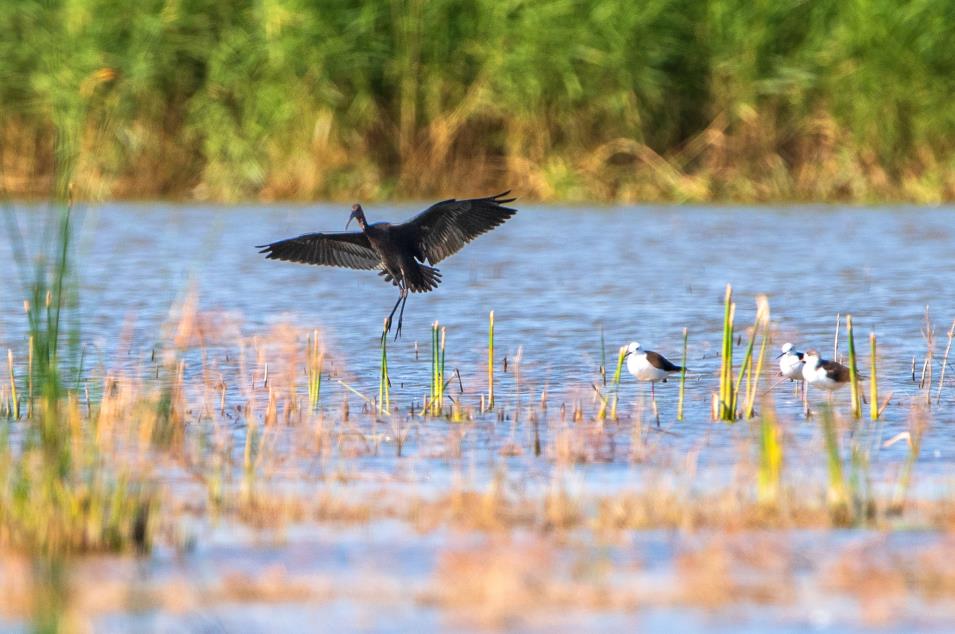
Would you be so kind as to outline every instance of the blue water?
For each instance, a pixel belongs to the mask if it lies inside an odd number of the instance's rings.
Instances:
[[[558,481],[567,491],[587,497],[663,483],[704,493],[733,481],[733,468],[752,448],[749,425],[714,425],[709,418],[711,393],[716,389],[725,284],[734,285],[741,358],[757,294],[767,294],[772,308],[774,353],[786,340],[832,357],[836,314],[853,314],[864,373],[868,373],[868,332],[879,336],[881,395],[893,394],[881,424],[865,426],[852,437],[869,449],[874,487],[889,490],[909,452],[904,441],[883,449],[881,442],[908,428],[912,402],[925,396],[912,379],[913,356],[919,374],[926,355],[925,314],[935,328],[933,376],[937,380],[955,307],[952,208],[603,206],[522,205],[514,218],[439,265],[444,279],[437,291],[408,300],[402,340],[388,344],[393,403],[402,412],[420,408],[430,382],[430,326],[435,319],[447,328],[447,370],[460,372],[447,391],[473,413],[486,389],[487,312],[495,310],[497,401],[503,421],[489,413],[464,426],[399,416],[405,439],[398,458],[392,423],[361,415],[362,401],[336,381],[341,380],[368,396],[378,395],[379,331],[398,294],[373,273],[266,261],[252,246],[308,232],[342,230],[349,205],[213,206],[123,203],[77,209],[75,250],[80,309],[69,322],[83,333],[86,377],[95,392],[106,374],[150,375],[175,334],[178,306],[194,292],[205,324],[205,363],[199,346],[184,351],[186,382],[196,383],[208,366],[223,374],[228,415],[213,429],[196,424],[191,433],[215,435],[228,428],[240,458],[246,426],[238,410],[267,361],[280,374],[280,351],[256,344],[288,324],[300,349],[311,330],[320,329],[329,354],[322,410],[333,419],[347,398],[356,427],[379,449],[317,460],[301,450],[302,436],[293,425],[275,433],[273,451],[288,458],[289,472],[272,478],[275,489],[297,492],[322,485],[352,496],[442,495],[458,482],[481,490],[502,474],[512,491],[534,499]],[[603,356],[612,367],[618,347],[634,340],[679,361],[683,327],[689,330],[686,422],[675,422],[677,382],[656,386],[662,425],[657,429],[648,413],[648,390],[625,375],[620,397],[622,421],[577,444],[583,454],[569,467],[554,451],[557,436],[591,428],[570,423],[576,401],[591,420]],[[104,631],[189,629],[264,630],[275,610],[293,626],[322,619],[333,629],[369,612],[365,599],[347,592],[315,606],[218,606],[209,615],[182,619],[165,613],[132,617],[122,611],[97,623]],[[856,613],[827,605],[825,615],[801,618],[793,611],[746,607],[741,618],[653,606],[636,614],[611,610],[601,616],[606,629],[744,630],[861,629]],[[939,406],[933,407],[916,470],[915,489],[926,495],[947,495],[954,456],[955,370],[950,368]],[[803,419],[799,400],[787,382],[773,389],[777,409],[797,450],[787,458],[792,478],[810,481],[821,473],[818,424]],[[384,540],[393,554],[388,583],[412,583],[433,574],[436,553],[458,538],[399,534]],[[23,289],[14,264],[13,241],[1,239],[0,261],[8,263],[0,280],[0,347],[24,351]],[[401,598],[363,622],[368,631],[464,627],[424,600],[411,599]],[[32,254],[49,243],[47,208],[16,204],[7,210]],[[336,551],[311,550],[314,570],[346,573],[367,542],[332,531]],[[208,567],[215,580],[224,561],[265,555],[253,541],[240,539],[235,553],[204,550],[202,531],[185,567]],[[365,205],[369,220],[402,220],[422,206]],[[279,545],[272,561],[284,566],[299,560],[303,550]],[[184,498],[191,494],[182,477],[171,473],[168,484]],[[671,551],[647,546],[645,555],[672,564]],[[532,423],[529,408],[540,403],[544,391],[548,407]],[[848,390],[836,396],[836,408],[847,410]],[[147,581],[167,568],[159,556]],[[847,355],[843,323],[839,355]],[[260,384],[253,394],[260,404],[265,395]]]

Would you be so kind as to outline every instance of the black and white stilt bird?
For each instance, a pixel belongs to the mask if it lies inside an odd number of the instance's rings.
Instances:
[[[804,381],[803,373],[804,357],[804,353],[794,349],[793,343],[786,342],[781,348],[781,352],[777,357],[781,376],[792,381]]]
[[[476,237],[500,225],[515,214],[517,210],[504,205],[517,199],[507,197],[509,190],[495,196],[463,200],[450,199],[436,203],[407,222],[398,225],[385,222],[368,223],[361,205],[354,204],[347,226],[356,219],[361,232],[312,233],[256,247],[268,258],[308,264],[325,265],[367,270],[378,270],[383,279],[399,288],[399,297],[386,321],[385,331],[390,330],[392,318],[401,305],[395,339],[400,335],[404,308],[409,292],[424,293],[435,289],[442,279],[439,270],[425,264],[434,265],[457,252]]]
[[[655,401],[654,384],[659,381],[665,382],[670,374],[680,372],[683,368],[674,364],[657,352],[642,349],[639,342],[631,342],[627,347],[625,354],[628,372],[640,381],[651,383],[651,396]]]
[[[802,370],[804,379],[808,385],[832,392],[850,383],[850,372],[849,368],[837,362],[820,358],[818,352],[814,350],[809,350],[804,353],[804,365]]]

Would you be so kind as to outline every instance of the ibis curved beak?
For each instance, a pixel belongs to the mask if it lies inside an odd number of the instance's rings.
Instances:
[[[349,227],[351,222],[357,217],[357,213],[356,211],[352,211],[348,220],[345,227],[346,231]]]
[[[774,358],[778,359],[785,355],[786,353],[787,352],[782,352]]]

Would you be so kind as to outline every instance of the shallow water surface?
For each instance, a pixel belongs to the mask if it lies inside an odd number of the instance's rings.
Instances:
[[[925,314],[935,323],[935,378],[955,310],[952,208],[771,207],[611,207],[522,205],[514,218],[439,265],[444,279],[437,291],[408,299],[402,339],[388,345],[393,401],[401,413],[420,408],[430,384],[430,324],[436,320],[447,328],[447,367],[456,374],[447,392],[473,411],[486,390],[487,312],[495,311],[498,418],[489,413],[464,426],[405,416],[400,457],[395,449],[394,428],[368,417],[355,417],[356,432],[375,449],[318,462],[300,452],[304,434],[291,427],[275,433],[271,452],[288,457],[269,481],[276,491],[336,490],[354,500],[409,495],[437,498],[462,483],[481,490],[501,478],[509,489],[534,499],[559,486],[582,498],[663,483],[703,492],[718,489],[739,476],[733,467],[752,450],[750,426],[713,424],[709,417],[711,394],[717,387],[724,287],[733,284],[740,334],[752,323],[757,293],[769,296],[774,328],[773,354],[785,340],[832,357],[836,314],[853,314],[864,373],[868,371],[869,330],[879,334],[880,393],[893,395],[882,422],[860,431],[870,454],[873,490],[890,490],[909,451],[904,441],[883,448],[883,441],[908,428],[912,402],[923,395],[912,375],[926,357]],[[341,230],[349,206],[216,206],[110,203],[78,210],[76,240],[82,337],[89,375],[96,381],[109,372],[140,372],[173,335],[178,305],[193,291],[212,334],[204,350],[225,374],[240,377],[239,354],[286,324],[301,342],[315,328],[322,332],[332,366],[322,391],[324,409],[333,418],[346,398],[357,414],[363,403],[336,381],[342,380],[365,394],[377,395],[380,328],[398,293],[373,273],[267,261],[252,246],[308,232]],[[304,524],[269,547],[237,525],[206,528],[203,520],[189,530],[196,548],[184,555],[160,551],[140,566],[138,579],[151,597],[143,613],[130,602],[95,617],[95,626],[106,631],[191,629],[266,630],[278,622],[292,629],[321,621],[331,631],[349,624],[367,630],[522,627],[533,630],[555,625],[544,616],[501,622],[497,613],[455,621],[455,597],[440,595],[447,571],[492,537],[446,530],[425,533],[375,522],[365,528]],[[852,599],[824,601],[825,591],[800,579],[799,555],[793,553],[795,601],[684,610],[682,600],[648,602],[642,594],[584,604],[560,623],[567,630],[602,623],[602,629],[748,630],[867,629],[870,624]],[[624,421],[582,439],[572,463],[554,456],[577,401],[590,419],[601,362],[613,365],[618,347],[634,339],[678,362],[684,327],[689,330],[686,422],[675,422],[677,382],[657,385],[661,428],[649,421],[647,391],[625,374],[620,403]],[[650,533],[637,533],[632,544],[552,543],[542,556],[576,583],[581,562],[600,557],[622,577],[596,575],[611,588],[670,578],[683,550],[694,550],[693,538]],[[931,418],[916,468],[915,489],[929,497],[948,495],[955,452],[955,388],[947,385]],[[788,383],[774,387],[776,408],[798,448],[786,460],[795,480],[810,482],[825,470],[816,422],[803,420],[799,400]],[[0,292],[0,348],[21,346],[23,294],[11,267]],[[243,584],[262,570],[277,570],[284,591],[309,586],[301,601],[264,599],[260,588],[244,603],[240,592],[214,590],[236,574]],[[845,552],[845,542],[880,538],[849,531],[844,535],[783,534],[822,558]],[[161,609],[168,587],[193,584],[218,597],[215,609],[191,602],[180,616]],[[11,213],[28,249],[45,241],[43,208],[14,205]],[[892,610],[887,621],[930,627],[950,617],[943,608]],[[366,205],[370,220],[404,220],[418,206]],[[196,495],[188,478],[172,469],[166,484],[180,500]],[[185,381],[200,381],[205,357],[193,349],[185,356]],[[242,415],[222,424],[241,453],[246,427]],[[229,407],[245,402],[242,378],[225,384]],[[13,242],[0,239],[0,261],[13,261]],[[836,395],[836,407],[847,409],[848,389]],[[927,535],[915,543],[928,549],[939,536]],[[844,329],[839,354],[845,356]]]

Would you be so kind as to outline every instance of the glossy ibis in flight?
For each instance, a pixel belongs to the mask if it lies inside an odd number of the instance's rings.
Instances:
[[[385,332],[389,331],[394,314],[401,304],[395,339],[400,335],[404,308],[409,292],[428,292],[437,287],[441,280],[440,270],[426,264],[434,265],[457,252],[476,237],[500,225],[516,213],[516,209],[504,206],[517,198],[506,198],[510,190],[494,196],[464,200],[449,199],[436,203],[405,223],[393,224],[385,222],[367,223],[361,204],[354,204],[346,228],[355,219],[361,232],[312,233],[256,247],[268,258],[308,264],[325,265],[367,270],[379,270],[379,275],[399,288],[399,298],[386,321]]]

